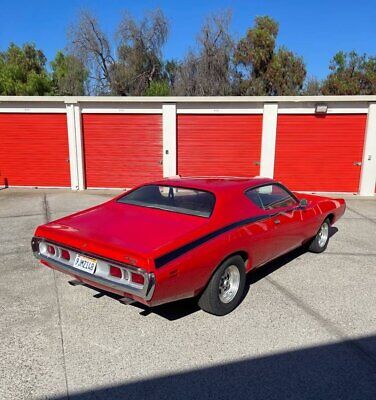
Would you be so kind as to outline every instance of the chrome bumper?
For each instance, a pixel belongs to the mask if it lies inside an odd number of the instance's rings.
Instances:
[[[147,301],[151,300],[155,287],[155,275],[152,273],[148,273],[139,268],[128,265],[123,265],[118,262],[102,258],[92,254],[88,254],[77,249],[74,249],[57,243],[34,237],[31,243],[34,255],[37,259],[46,261],[49,264],[61,271],[103,286],[118,291],[137,296]],[[66,262],[61,261],[55,257],[51,257],[41,254],[39,250],[39,244],[43,242],[57,246],[62,249],[66,249],[74,254],[80,254],[95,258],[104,263],[109,263],[112,265],[117,266],[142,274],[144,277],[144,283],[142,287],[137,287],[126,282],[116,281],[108,279],[102,276],[91,274],[73,267]]]

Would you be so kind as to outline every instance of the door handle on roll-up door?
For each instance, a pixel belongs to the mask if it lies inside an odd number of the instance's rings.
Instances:
[[[278,219],[274,219],[274,224],[280,224],[280,220]]]

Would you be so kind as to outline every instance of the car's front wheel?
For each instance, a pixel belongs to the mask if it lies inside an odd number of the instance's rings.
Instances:
[[[241,256],[232,256],[223,262],[214,273],[207,286],[199,298],[198,304],[200,308],[209,313],[220,316],[228,314],[238,306],[242,299],[246,280],[245,265]]]
[[[324,251],[328,245],[330,233],[330,221],[328,217],[323,223],[315,237],[310,244],[309,249],[309,251],[316,253],[320,253]]]

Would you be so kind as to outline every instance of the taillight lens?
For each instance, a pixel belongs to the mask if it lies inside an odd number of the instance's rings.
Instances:
[[[55,255],[56,252],[54,246],[50,245],[48,245],[47,248],[48,253],[52,255]]]
[[[133,283],[142,284],[144,284],[144,276],[140,274],[132,272],[131,275],[131,279]]]
[[[70,255],[68,251],[64,249],[61,249],[61,257],[66,260],[69,261],[70,259]]]
[[[115,266],[110,266],[110,275],[118,278],[122,278],[122,272],[120,268]]]

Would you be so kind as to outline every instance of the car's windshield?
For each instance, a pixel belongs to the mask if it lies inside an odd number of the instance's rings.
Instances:
[[[212,193],[205,191],[188,188],[184,188],[160,185],[146,185],[126,194],[119,199],[118,202],[122,203],[154,208],[203,217],[210,217],[214,208],[215,201],[215,197]]]

